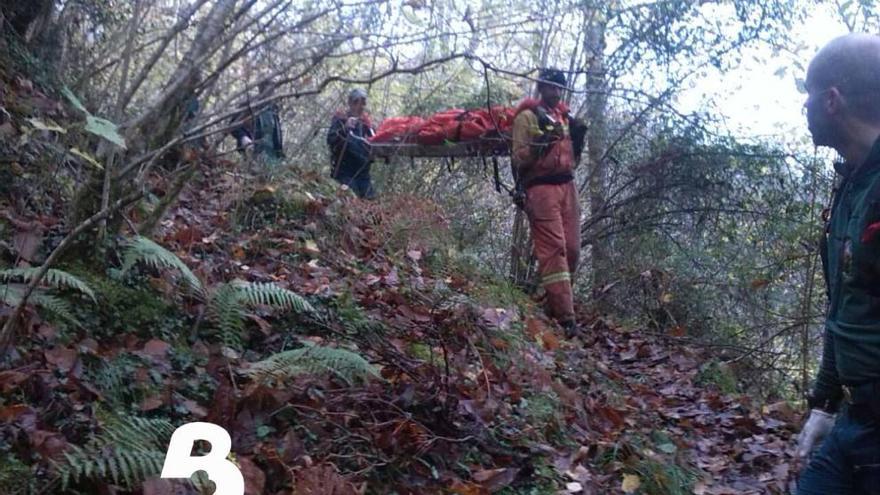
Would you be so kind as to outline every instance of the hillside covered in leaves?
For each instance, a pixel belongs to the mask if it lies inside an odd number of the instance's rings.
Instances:
[[[179,484],[157,478],[173,427],[193,420],[223,425],[232,435],[235,459],[247,479],[247,493],[458,493],[689,493],[718,494],[783,493],[793,471],[790,456],[795,414],[787,403],[761,404],[737,393],[732,372],[705,350],[691,346],[674,331],[664,334],[623,325],[583,307],[579,317],[588,337],[569,342],[522,291],[464,259],[449,240],[448,219],[440,208],[414,196],[391,196],[377,203],[361,201],[318,176],[294,168],[264,184],[222,161],[205,163],[199,180],[186,190],[153,239],[124,237],[107,254],[108,264],[90,264],[70,255],[42,281],[0,377],[3,493],[197,493],[200,482]],[[61,220],[50,213],[27,220],[6,204],[4,225],[17,256],[37,261]],[[2,272],[7,305],[34,270],[21,263]],[[46,98],[21,78],[4,81],[17,97]],[[33,123],[12,119],[7,126],[23,137]],[[29,137],[40,144],[39,129]]]
[[[733,2],[724,28],[738,34],[728,39],[706,27],[701,3],[648,4],[561,2],[565,23],[585,26],[575,41],[551,45],[560,33],[548,6],[491,1],[480,14],[453,1],[389,6],[380,0],[322,8],[290,1],[79,1],[0,2],[0,175],[0,494],[200,495],[214,493],[208,478],[159,479],[171,434],[183,424],[199,421],[222,425],[232,436],[231,460],[244,475],[247,495],[368,494],[542,495],[547,494],[741,495],[790,493],[799,468],[793,454],[801,397],[814,366],[823,298],[813,241],[830,176],[818,160],[772,143],[744,143],[715,133],[712,112],[685,115],[674,110],[674,95],[696,68],[721,71],[735,66],[738,49],[784,31],[804,11],[787,2]],[[376,162],[377,201],[362,200],[327,177],[325,125],[353,81],[371,89],[371,109],[380,118],[497,103],[512,106],[531,90],[533,68],[551,63],[571,64],[573,109],[591,125],[578,181],[581,196],[584,267],[576,276],[578,338],[570,338],[543,313],[524,219],[503,191],[509,167],[495,172],[477,159]],[[229,145],[230,124],[259,84],[273,80],[286,134],[285,156],[273,168]],[[674,67],[663,81],[632,82],[648,61]],[[193,117],[181,110],[194,99],[203,105]],[[629,40],[611,50],[605,38]]]

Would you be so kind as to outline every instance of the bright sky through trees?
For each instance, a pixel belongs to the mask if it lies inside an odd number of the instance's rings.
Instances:
[[[698,81],[694,89],[685,91],[680,98],[681,109],[686,112],[701,109],[724,117],[729,131],[739,138],[771,140],[803,148],[812,147],[802,108],[805,97],[798,89],[797,80],[805,78],[805,71],[796,66],[797,61],[805,68],[818,49],[832,39],[848,32],[838,16],[834,15],[828,5],[816,8],[805,23],[795,29],[793,38],[801,44],[800,50],[774,52],[766,46],[752,47],[744,51],[742,63],[737,69],[722,73],[714,71]]]

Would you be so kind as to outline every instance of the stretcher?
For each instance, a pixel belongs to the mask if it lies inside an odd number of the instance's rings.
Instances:
[[[450,158],[448,165],[450,169],[455,158],[481,158],[485,167],[488,167],[491,160],[492,173],[496,191],[500,193],[504,191],[513,196],[513,188],[509,187],[502,182],[499,170],[499,158],[510,156],[510,137],[505,133],[497,135],[490,137],[485,136],[475,140],[459,142],[448,142],[436,145],[427,145],[403,141],[371,143],[371,158],[376,159],[390,159],[396,157],[406,157],[412,160],[419,158]]]
[[[497,137],[485,137],[475,140],[460,142],[450,142],[434,145],[427,145],[403,141],[399,142],[390,142],[372,143],[370,146],[372,158],[387,158],[400,157],[423,158],[492,157],[509,156],[509,137],[505,136]]]

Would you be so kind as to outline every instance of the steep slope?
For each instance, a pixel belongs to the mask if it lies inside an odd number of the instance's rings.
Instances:
[[[0,364],[0,493],[196,493],[206,482],[180,483],[157,479],[172,430],[183,423],[206,420],[223,426],[232,434],[234,457],[247,481],[247,494],[370,493],[544,494],[549,493],[743,494],[785,493],[796,468],[790,452],[796,416],[788,404],[758,404],[741,395],[712,355],[673,335],[654,335],[581,309],[585,340],[568,341],[527,296],[456,250],[444,211],[418,197],[386,197],[375,203],[361,201],[323,178],[295,169],[241,173],[253,164],[208,160],[160,226],[154,243],[132,235],[105,254],[98,250],[62,263],[28,313],[14,346]],[[90,138],[75,114],[13,68],[0,67],[0,252],[4,298],[22,285],[23,273],[9,270],[37,265],[68,229],[72,177],[96,165],[76,146]],[[134,226],[163,201],[156,198],[127,216]],[[173,188],[157,175],[151,183],[159,196]],[[2,299],[0,322],[8,316],[11,299]]]
[[[136,452],[144,467],[126,466],[120,446],[138,442],[139,416],[169,427],[198,419],[220,424],[232,434],[234,455],[248,482],[248,493],[509,493],[674,493],[731,494],[784,493],[794,470],[789,449],[795,415],[787,404],[755,405],[748,397],[722,394],[712,380],[711,357],[676,337],[644,334],[582,311],[586,340],[567,341],[527,297],[492,274],[483,273],[449,243],[443,211],[416,197],[393,197],[369,204],[315,176],[291,170],[262,186],[257,176],[207,168],[164,221],[157,241],[191,269],[203,291],[190,290],[174,264],[138,263],[124,275],[113,267],[102,273],[76,265],[62,266],[95,288],[97,304],[76,307],[80,327],[35,317],[10,369],[0,373],[0,460],[0,479],[30,472],[35,487],[65,485],[84,493],[120,489],[150,495],[194,488],[155,478],[164,455],[161,440]],[[231,288],[247,282],[303,295],[310,307],[279,304],[272,294],[246,300]]]

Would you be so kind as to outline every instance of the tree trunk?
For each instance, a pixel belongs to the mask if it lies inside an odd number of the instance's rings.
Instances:
[[[195,165],[189,165],[180,171],[169,189],[156,207],[138,228],[138,234],[144,236],[148,237],[152,235],[155,229],[162,220],[164,216],[170,208],[177,200],[186,185],[195,175],[198,169]]]
[[[209,57],[220,48],[215,43],[225,29],[227,22],[234,12],[237,0],[218,0],[199,24],[200,28],[190,49],[184,56],[170,79],[167,87],[153,102],[150,106],[127,126],[126,138],[131,141],[137,134],[153,148],[163,145],[178,128],[183,114],[182,108],[198,84],[198,74]]]
[[[604,65],[604,52],[606,44],[604,12],[597,12],[588,23],[584,52],[589,54],[587,90],[587,152],[589,211],[591,218],[598,218],[605,214],[607,182],[606,164],[603,158],[606,148],[607,130],[605,116],[607,109],[607,76]],[[595,223],[585,237],[585,241],[591,245],[591,271],[592,286],[595,291],[605,286],[611,279],[609,252],[607,240],[599,238],[599,234],[607,224],[607,220],[602,220]]]

